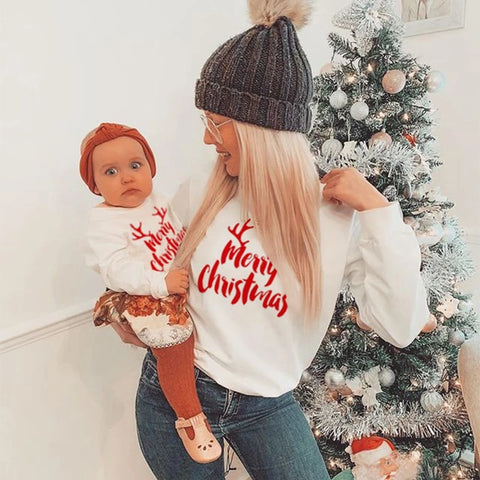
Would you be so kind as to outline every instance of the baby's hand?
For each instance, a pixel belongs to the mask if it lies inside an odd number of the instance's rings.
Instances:
[[[184,269],[180,269],[176,270],[172,270],[167,274],[165,278],[167,289],[169,294],[185,294],[188,288],[189,284],[189,278],[188,271]]]

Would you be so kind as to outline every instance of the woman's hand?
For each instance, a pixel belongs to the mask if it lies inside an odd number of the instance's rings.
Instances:
[[[358,211],[362,211],[387,206],[389,202],[376,188],[372,186],[358,170],[352,167],[342,168],[333,169],[320,180],[325,186],[323,192],[323,196],[325,200],[338,204],[344,204]]]
[[[148,348],[136,335],[132,329],[128,324],[111,323],[111,325],[115,331],[121,338],[122,342],[144,348]]]

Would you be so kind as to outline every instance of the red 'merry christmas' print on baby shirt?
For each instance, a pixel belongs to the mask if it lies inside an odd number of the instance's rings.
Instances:
[[[198,278],[198,290],[203,293],[209,290],[213,290],[217,294],[229,299],[232,305],[240,303],[245,305],[249,302],[260,302],[265,309],[274,309],[278,318],[284,315],[288,307],[286,294],[273,291],[273,283],[277,275],[277,271],[268,257],[258,255],[248,250],[249,240],[245,238],[245,233],[254,228],[249,218],[246,222],[227,227],[230,238],[221,253],[221,257],[210,264],[203,265]],[[228,264],[235,266],[239,273],[244,273],[244,269],[251,270],[245,278],[227,278],[219,272],[221,266]]]
[[[167,208],[163,207],[159,208],[155,206],[154,209],[153,217],[158,217],[158,227],[153,231],[143,226],[143,222],[139,222],[138,225],[130,224],[132,230],[131,235],[132,242],[142,241],[151,254],[150,266],[152,270],[160,272],[166,271],[168,266],[173,260],[182,241],[185,235],[185,228],[183,227],[177,231],[170,220],[167,216]]]

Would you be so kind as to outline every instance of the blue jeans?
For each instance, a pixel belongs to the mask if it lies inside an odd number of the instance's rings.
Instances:
[[[226,389],[196,368],[195,372],[198,394],[213,433],[224,448],[224,438],[237,454],[253,480],[326,480],[330,478],[317,445],[304,414],[290,392],[275,398],[269,398],[245,395]],[[159,386],[155,359],[149,350],[145,358],[136,398],[136,416],[139,441],[144,456],[155,477],[160,480],[220,480],[225,478],[223,454],[216,462],[200,465],[189,458],[175,429],[176,416],[166,400]]]

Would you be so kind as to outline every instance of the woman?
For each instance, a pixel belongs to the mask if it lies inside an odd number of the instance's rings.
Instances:
[[[249,2],[256,25],[221,45],[205,63],[196,87],[196,106],[204,112],[205,131],[204,142],[215,147],[219,158],[205,189],[198,187],[198,180],[184,184],[171,204],[188,230],[176,259],[177,267],[190,269],[188,307],[195,324],[195,359],[198,393],[212,430],[222,445],[225,438],[238,455],[253,480],[320,480],[329,478],[318,447],[303,414],[291,393],[325,335],[342,282],[348,282],[355,297],[363,320],[384,339],[400,347],[408,345],[422,329],[429,314],[419,270],[420,253],[413,231],[403,223],[398,203],[391,204],[354,169],[334,169],[319,182],[305,135],[311,124],[312,79],[309,64],[300,45],[292,21],[302,25],[309,11],[306,1],[264,0]],[[137,423],[142,452],[158,479],[224,479],[222,458],[208,465],[195,465],[183,452],[177,435],[171,427],[174,414],[160,395],[154,357],[147,352],[137,396]],[[121,332],[127,342],[129,332]]]

